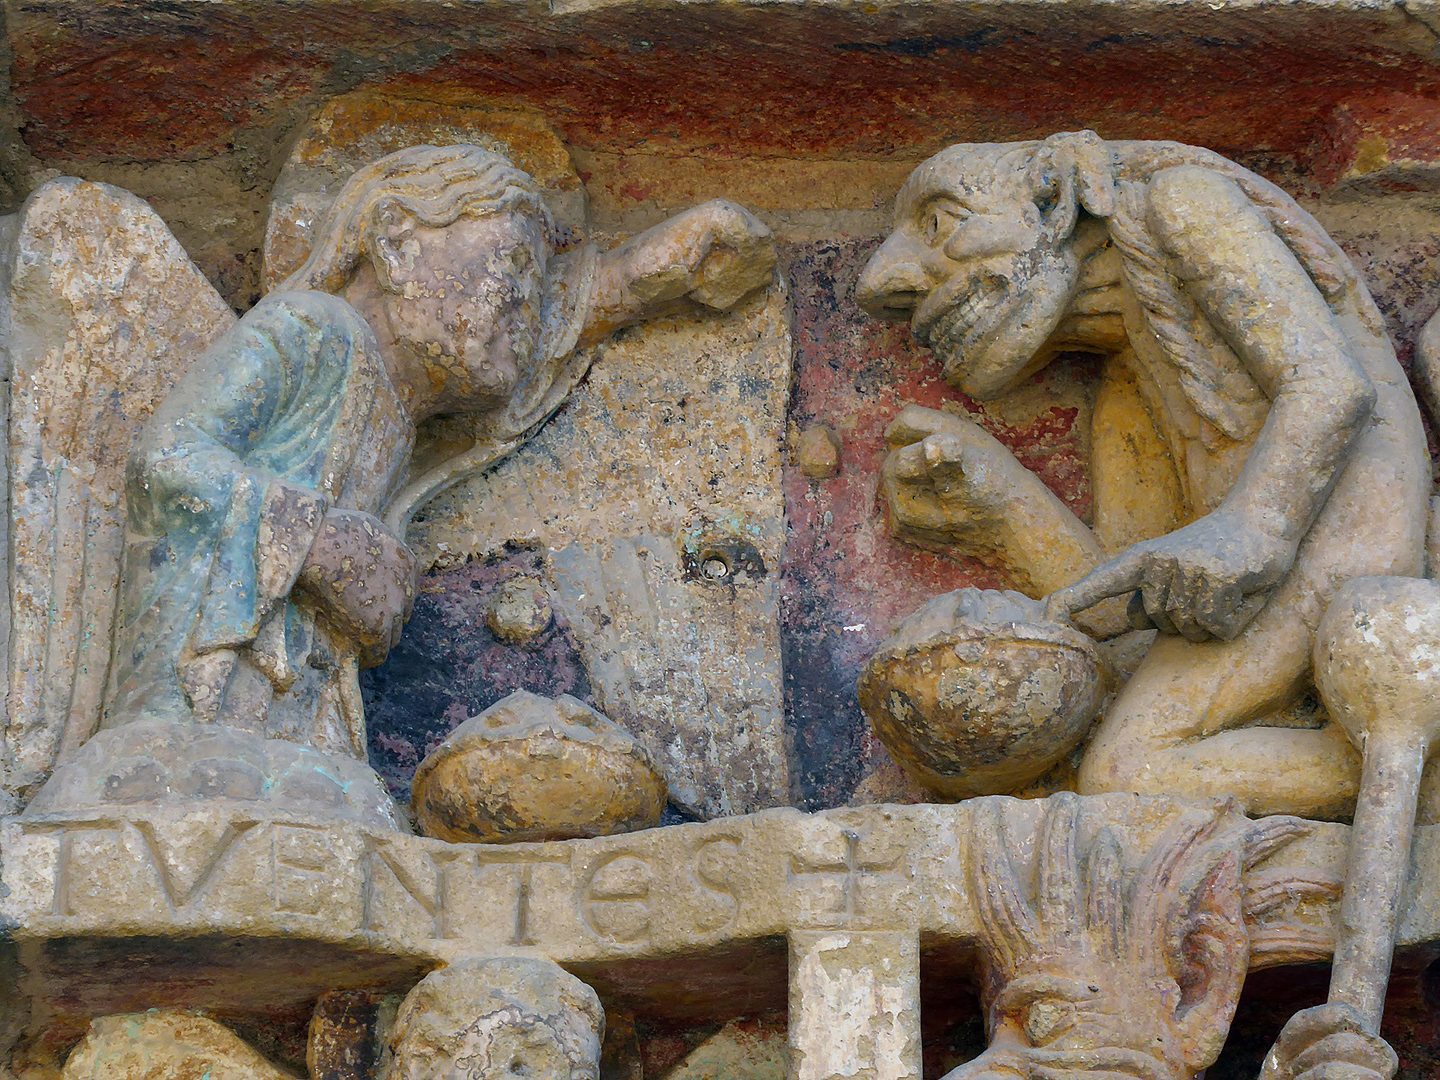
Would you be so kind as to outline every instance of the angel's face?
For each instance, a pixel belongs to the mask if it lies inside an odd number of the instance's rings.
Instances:
[[[390,328],[396,339],[418,359],[430,384],[420,390],[437,402],[436,411],[486,410],[505,406],[529,367],[538,341],[544,276],[549,249],[540,225],[523,213],[507,212],[464,218],[440,229],[413,223],[396,240],[391,268]]]

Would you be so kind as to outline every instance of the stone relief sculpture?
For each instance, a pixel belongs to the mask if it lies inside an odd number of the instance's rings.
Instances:
[[[768,278],[775,257],[769,235],[752,216],[728,203],[709,203],[601,256],[588,247],[556,256],[554,224],[532,180],[495,152],[462,145],[401,150],[357,172],[339,194],[306,264],[208,348],[152,417],[130,460],[126,483],[127,536],[114,658],[98,734],[50,780],[35,809],[128,803],[180,795],[346,804],[366,818],[385,819],[387,799],[368,770],[329,762],[365,757],[364,725],[355,672],[382,659],[399,634],[413,598],[415,563],[395,523],[380,519],[403,487],[416,424],[431,415],[468,410],[483,413],[489,457],[502,456],[554,411],[584,373],[589,355],[574,351],[686,295],[723,309]]]
[[[609,719],[566,694],[553,699],[518,690],[480,714],[464,721],[419,764],[412,785],[412,810],[418,829],[426,836],[458,842],[517,842],[603,835],[654,827],[659,823],[666,799],[666,783],[642,745]]]
[[[519,1076],[545,1080],[597,1080],[605,1014],[593,990],[555,965],[542,960],[499,957],[467,960],[427,975],[404,998],[387,1041],[388,1056],[381,1072],[385,1080],[494,1080]],[[294,1075],[267,1061],[220,1024],[199,1014],[154,1011],[149,1013],[99,1018],[65,1063],[64,1080],[95,1080],[118,1076],[211,1076],[219,1080],[283,1080]]]
[[[1248,971],[1336,955],[1353,983],[1282,1031],[1260,1080],[1375,1080],[1393,1075],[1398,1059],[1377,1033],[1391,949],[1440,936],[1429,907],[1402,923],[1413,805],[1430,734],[1361,695],[1363,658],[1337,658],[1326,726],[1280,725],[1308,677],[1320,614],[1344,577],[1421,572],[1428,473],[1417,411],[1365,289],[1339,249],[1281,192],[1219,157],[1175,144],[1105,143],[1085,133],[1028,144],[953,148],[920,168],[901,194],[897,228],[862,279],[861,300],[881,316],[905,316],[967,393],[998,393],[1066,347],[1099,350],[1111,361],[1108,391],[1136,404],[1134,439],[1099,456],[1112,467],[1153,451],[1177,464],[1174,505],[1145,505],[1112,476],[1093,533],[975,424],[914,407],[897,418],[882,483],[897,532],[999,558],[1030,594],[969,591],[936,597],[875,657],[861,700],[913,771],[950,798],[1023,786],[1071,750],[1103,710],[1078,794],[804,813],[786,808],[655,831],[666,787],[650,753],[582,702],[518,693],[464,723],[419,767],[413,804],[427,837],[407,836],[368,766],[356,671],[394,646],[417,588],[405,521],[426,494],[518,450],[586,375],[585,346],[686,296],[723,310],[771,278],[775,243],[750,213],[710,202],[604,254],[564,243],[532,176],[478,146],[416,147],[378,159],[346,181],[303,264],[237,323],[190,280],[197,313],[155,333],[185,372],[130,447],[119,421],[103,468],[77,478],[75,447],[25,483],[51,533],[45,610],[83,593],[82,614],[119,597],[113,661],[108,623],[21,635],[45,662],[79,673],[11,719],[9,788],[23,798],[41,784],[56,746],[62,761],[23,814],[0,825],[0,912],[25,946],[38,1043],[68,1050],[63,1080],[151,1074],[270,1080],[291,1076],[199,1007],[305,1010],[326,987],[404,988],[377,1078],[599,1078],[606,1004],[723,1010],[789,990],[790,1069],[796,1080],[920,1080],[920,954],[938,942],[975,960],[990,1047],[949,1079],[1093,1077],[1192,1080],[1217,1059]],[[629,617],[692,647],[694,612],[714,613],[776,569],[773,529],[753,544],[697,530],[692,547],[647,535],[558,548],[548,601],[526,580],[517,625],[592,617],[589,662],[618,702],[674,681],[699,712],[711,690],[613,629]],[[480,416],[462,460],[410,466],[420,421],[462,409]],[[21,445],[47,463],[58,387],[19,371]],[[1420,629],[1382,626],[1382,650],[1426,696],[1433,611],[1420,603]],[[79,993],[74,956],[96,943],[163,975]],[[1347,828],[1261,812],[1344,815],[1359,794],[1355,850],[1374,840],[1370,893],[1353,858],[1338,918]],[[67,181],[35,198],[48,213],[86,199],[147,219],[118,193]],[[66,528],[99,521],[111,546],[77,564]],[[1117,700],[1131,658],[1110,643],[1143,614],[1142,662]],[[318,1063],[319,1004],[311,1024],[311,1080],[367,1076]],[[733,587],[702,604],[677,583],[684,572]],[[118,400],[125,365],[111,363],[87,392]],[[780,769],[736,792],[764,804]],[[245,979],[214,976],[240,941]],[[729,639],[718,636],[702,659],[724,670]],[[1399,809],[1366,829],[1362,813],[1388,799]],[[1370,764],[1383,758],[1405,776],[1377,783]],[[623,778],[598,794],[583,781],[604,770]],[[168,369],[137,366],[160,397]],[[1135,590],[1132,613],[1106,601]]]
[[[1109,598],[1133,592],[1127,621],[1160,631],[1087,745],[1077,784],[1082,791],[1177,792],[1197,798],[1232,792],[1251,813],[1344,814],[1359,794],[1329,1004],[1293,1018],[1266,1064],[1265,1077],[1393,1075],[1396,1060],[1378,1033],[1423,768],[1435,733],[1428,696],[1440,631],[1433,586],[1423,580],[1430,475],[1417,405],[1368,293],[1342,252],[1286,195],[1211,153],[1167,143],[1106,143],[1086,131],[1026,144],[951,147],[916,170],[897,199],[896,230],[866,266],[857,297],[876,316],[910,319],[913,335],[939,353],[949,381],[980,399],[1003,393],[1066,348],[1100,352],[1136,390],[1137,445],[1168,456],[1178,479],[1178,527],[1159,536],[1153,502],[1105,545],[992,438],[966,420],[911,407],[894,423],[882,482],[895,532],[999,558],[1043,602],[970,590],[930,602],[868,664],[859,692],[876,731],[917,779],[951,795],[1018,787],[1035,779],[1084,737],[1111,669],[1086,641],[1066,639],[1070,616],[1096,637],[1115,636],[1125,627]],[[1308,724],[1293,716],[1313,666],[1328,715]],[[1097,449],[1096,468],[1116,462]],[[1180,1076],[1208,1063],[1185,1061]]]
[[[508,454],[496,443],[493,420],[477,412],[439,417],[420,425],[408,483],[386,514],[426,567],[440,573],[533,551],[526,573],[546,595],[541,605],[576,643],[594,706],[638,739],[665,779],[668,802],[686,816],[705,818],[785,805],[790,799],[780,642],[779,565],[786,534],[781,462],[792,375],[788,284],[779,276],[724,312],[682,302],[657,319],[588,349],[604,355],[553,418]],[[275,187],[264,246],[265,278],[274,287],[302,266],[312,248],[314,228],[351,172],[385,153],[415,143],[476,143],[505,151],[535,179],[565,236],[605,235],[586,209],[586,191],[567,148],[543,114],[510,108],[441,104],[362,91],[327,102],[292,149]],[[430,727],[424,748],[447,732]],[[535,687],[506,683],[499,692]]]
[[[1244,874],[1247,869],[1306,830],[1304,823],[1281,816],[1249,822],[1234,804],[1183,810],[1137,860],[1127,859],[1118,836],[1104,825],[1082,824],[1077,795],[1062,793],[1037,803],[987,798],[975,807],[967,888],[982,923],[983,989],[990,1043],[985,1053],[947,1075],[952,1080],[1008,1075],[1031,1076],[1074,1075],[1185,1078],[1201,1075],[1219,1054],[1248,967],[1303,958],[1315,943],[1265,931],[1265,910],[1283,898],[1333,893],[1334,884]]]
[[[592,988],[547,961],[500,958],[458,964],[427,976],[407,996],[401,1006],[391,1038],[392,1058],[386,1075],[394,1080],[409,1080],[445,1076],[483,1078],[519,1075],[556,1080],[598,1080],[600,1049],[606,1017]]]
[[[1278,189],[1211,152],[1169,143],[1108,143],[1085,131],[1030,143],[954,146],[917,168],[897,198],[895,231],[870,261],[856,290],[859,303],[878,317],[909,320],[914,337],[937,353],[949,381],[977,399],[1001,394],[1065,349],[1099,352],[1117,372],[1107,385],[1129,386],[1136,438],[1122,441],[1172,465],[1180,496],[1172,523],[1157,492],[1126,496],[1121,478],[1101,474],[1130,463],[1119,449],[1096,449],[1097,518],[1109,535],[1094,534],[995,442],[962,419],[910,409],[902,418],[882,483],[896,531],[998,556],[1057,613],[1106,638],[1138,621],[1162,631],[1100,721],[1080,767],[1079,790],[1235,794],[1252,813],[1344,814],[1356,795],[1360,761],[1333,723],[1307,723],[1293,711],[1307,684],[1314,625],[1338,582],[1352,576],[1422,573],[1430,476],[1417,405],[1368,293],[1346,257],[1306,213]],[[1106,599],[1134,592],[1130,616]]]

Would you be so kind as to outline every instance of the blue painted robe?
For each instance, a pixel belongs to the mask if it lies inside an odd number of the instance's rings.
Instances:
[[[574,349],[587,309],[596,261],[589,246],[551,259],[536,351],[505,408],[471,418],[474,447],[424,470],[406,486],[416,432],[383,365],[373,333],[361,315],[337,296],[305,290],[272,294],[260,302],[198,360],[151,418],[130,460],[126,484],[127,530],[116,638],[102,729],[142,720],[183,723],[216,723],[365,758],[366,742],[358,679],[359,648],[295,583],[326,511],[335,508],[372,512],[402,536],[410,513],[432,494],[470,472],[486,467],[519,445],[560,406],[588,368],[591,353]]]
[[[386,372],[368,323],[343,300],[320,292],[286,292],[264,298],[195,364],[150,421],[131,459],[126,486],[128,521],[119,629],[103,728],[139,719],[215,722],[364,757],[363,724],[357,680],[359,650],[303,592],[291,592],[325,512],[332,507],[380,513],[403,481],[415,431]]]

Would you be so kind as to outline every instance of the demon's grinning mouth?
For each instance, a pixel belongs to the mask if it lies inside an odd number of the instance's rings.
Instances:
[[[966,336],[1002,300],[1006,287],[1000,282],[990,281],[978,286],[966,294],[964,298],[937,316],[928,327],[921,327],[919,335],[932,350],[948,353],[958,351]]]

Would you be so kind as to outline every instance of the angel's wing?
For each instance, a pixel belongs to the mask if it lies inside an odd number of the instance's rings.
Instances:
[[[137,432],[193,358],[236,320],[234,314],[194,265],[159,216],[142,199],[116,188],[66,177],[47,183],[30,197],[10,224],[0,283],[0,326],[4,326],[9,376],[8,469],[4,473],[8,558],[8,643],[0,658],[7,687],[3,755],[3,790],[14,800],[25,801],[61,756],[88,739],[99,719],[109,666],[124,524],[123,484],[126,460]]]
[[[1421,329],[1416,345],[1413,372],[1417,395],[1428,410],[1432,423],[1440,420],[1440,311],[1437,311]],[[1431,497],[1427,545],[1427,577],[1440,579],[1440,491]]]

